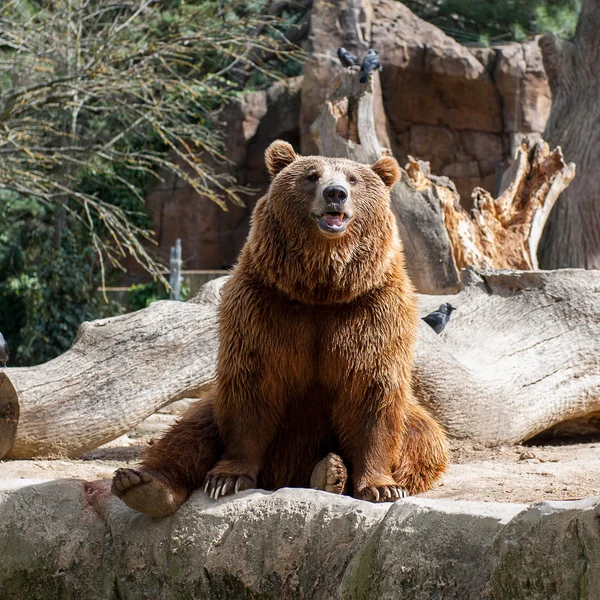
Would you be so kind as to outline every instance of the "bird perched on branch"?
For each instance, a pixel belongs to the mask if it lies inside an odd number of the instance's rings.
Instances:
[[[346,68],[350,68],[354,66],[359,66],[360,62],[359,58],[347,50],[343,46],[337,49],[337,54],[341,64]]]
[[[369,73],[375,70],[381,70],[382,68],[379,61],[378,52],[372,48],[368,50],[361,67],[361,72],[360,83],[366,83],[368,78]]]
[[[449,320],[452,312],[457,309],[449,303],[445,303],[440,306],[438,310],[433,312],[422,318],[422,320],[432,327],[437,334],[441,333]]]
[[[7,365],[9,358],[9,351],[8,346],[2,334],[0,332],[0,367],[4,367]]]

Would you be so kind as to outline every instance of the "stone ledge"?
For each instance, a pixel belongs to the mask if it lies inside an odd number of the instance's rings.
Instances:
[[[166,519],[154,519],[135,512],[110,495],[108,481],[44,480],[6,480],[0,483],[0,595],[3,600],[44,599],[110,600],[121,599],[277,599],[281,598],[427,600],[438,598],[462,600],[541,600],[600,597],[600,498],[569,502],[550,502],[531,505],[472,502],[411,498],[387,505],[377,505],[315,491],[284,489],[273,493],[251,491],[214,502],[198,491],[178,513]]]

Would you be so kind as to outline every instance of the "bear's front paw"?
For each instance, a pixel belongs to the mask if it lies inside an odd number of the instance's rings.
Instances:
[[[248,475],[242,474],[224,474],[214,470],[206,476],[204,483],[204,491],[213,499],[218,499],[219,497],[228,495],[256,487],[256,479]]]
[[[382,485],[380,486],[367,486],[355,491],[355,497],[358,499],[374,502],[393,502],[399,499],[407,497],[408,495],[407,491],[403,487],[395,485]]]

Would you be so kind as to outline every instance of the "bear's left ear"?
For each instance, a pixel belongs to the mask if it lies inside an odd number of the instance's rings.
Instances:
[[[395,158],[388,156],[384,156],[371,166],[372,170],[380,177],[388,188],[392,188],[395,183],[400,179],[400,168]]]
[[[276,140],[270,144],[265,153],[265,162],[270,175],[272,178],[274,177],[287,166],[296,160],[297,156],[292,146],[287,142],[280,140]]]

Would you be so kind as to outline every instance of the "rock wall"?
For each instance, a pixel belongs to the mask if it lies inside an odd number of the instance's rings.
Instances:
[[[185,269],[214,269],[233,264],[248,232],[250,215],[256,201],[268,187],[268,176],[263,164],[264,150],[273,139],[284,138],[305,154],[317,152],[310,128],[341,69],[335,51],[342,45],[362,56],[371,45],[378,50],[383,67],[381,77],[384,110],[375,115],[378,139],[383,146],[390,146],[402,165],[409,155],[431,162],[431,173],[447,176],[453,180],[465,206],[470,208],[472,188],[480,186],[494,193],[501,174],[508,164],[523,134],[535,138],[541,135],[550,112],[551,96],[537,41],[487,48],[469,48],[461,45],[434,26],[422,20],[397,0],[315,0],[312,8],[310,34],[306,44],[310,57],[305,66],[304,76],[291,80],[288,87],[278,82],[267,90],[252,92],[223,112],[229,156],[238,181],[255,189],[245,197],[246,207],[231,206],[227,213],[209,201],[198,197],[188,186],[169,177],[147,197],[162,258],[168,260],[169,249],[177,237],[182,237]]]
[[[211,163],[218,171],[228,171],[234,174],[239,184],[250,187],[251,191],[241,197],[246,206],[228,205],[228,211],[224,211],[212,201],[198,196],[190,186],[174,176],[167,175],[146,198],[146,205],[152,217],[159,258],[168,265],[170,247],[174,245],[177,238],[181,238],[184,262],[184,268],[189,270],[226,268],[234,263],[248,233],[251,213],[257,200],[266,191],[269,181],[263,158],[264,152],[272,140],[279,138],[299,146],[298,122],[300,109],[300,95],[302,76],[283,82],[277,82],[266,90],[252,92],[226,108],[219,119],[225,124],[225,136],[227,147],[227,158],[231,161],[231,165]],[[139,275],[143,274],[139,268],[131,264],[129,269]]]
[[[108,600],[269,599],[422,600],[562,600],[600,597],[599,507],[597,498],[574,502],[550,502],[533,505],[447,501],[411,498],[382,506],[316,491],[283,489],[273,493],[250,491],[214,502],[198,491],[175,515],[159,520],[137,513],[109,494],[109,482],[9,480],[0,485],[0,597],[4,600]]]
[[[474,187],[480,186],[494,193],[499,176],[506,167],[523,135],[540,137],[550,112],[551,96],[537,41],[487,48],[470,48],[463,46],[434,26],[422,20],[397,0],[357,0],[337,1],[355,16],[353,20],[332,10],[325,0],[317,0],[313,6],[313,22],[310,35],[311,60],[305,66],[300,125],[302,151],[307,154],[316,150],[308,129],[330,91],[328,87],[342,69],[335,54],[338,46],[344,45],[359,55],[370,45],[379,51],[382,67],[381,80],[385,113],[379,120],[387,119],[387,132],[394,154],[403,165],[409,155],[430,162],[432,174],[449,176],[456,185],[464,205],[471,206],[470,195]],[[348,23],[372,23],[370,33],[357,26],[349,27]]]

